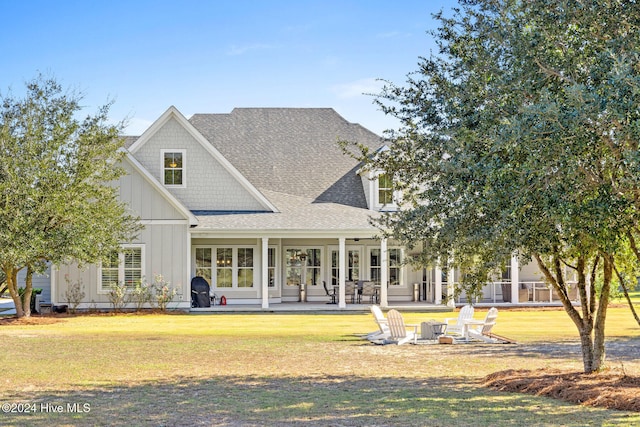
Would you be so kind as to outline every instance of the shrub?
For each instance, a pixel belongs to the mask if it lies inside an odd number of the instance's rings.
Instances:
[[[130,292],[129,297],[131,301],[135,303],[136,307],[136,311],[140,311],[143,307],[145,303],[152,304],[153,294],[153,290],[151,286],[143,279],[136,282],[133,289]]]
[[[110,303],[112,304],[114,312],[119,312],[126,305],[128,301],[128,297],[127,288],[124,283],[112,283],[109,289],[108,295]]]
[[[164,280],[164,277],[160,274],[154,275],[154,282],[153,286],[155,290],[156,301],[160,310],[165,311],[168,303],[172,301],[174,297],[178,294],[178,289],[171,286],[169,282]]]
[[[70,311],[71,313],[75,313],[78,306],[84,298],[85,294],[83,290],[84,286],[81,279],[73,283],[69,280],[69,276],[65,274],[65,280],[67,284],[67,288],[65,292],[65,297],[69,305]]]

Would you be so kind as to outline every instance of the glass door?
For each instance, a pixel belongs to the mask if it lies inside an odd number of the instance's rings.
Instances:
[[[300,286],[302,279],[302,261],[301,256],[302,250],[297,248],[287,248],[285,251],[285,279],[283,283],[282,296],[285,297],[294,298],[300,301]]]
[[[355,285],[359,280],[363,280],[363,271],[362,247],[356,246],[347,246],[345,252],[346,282],[353,282]],[[331,260],[331,283],[337,290],[339,285],[339,248],[332,248],[330,252]],[[347,286],[346,292],[350,293],[355,291],[352,286]],[[346,295],[346,301],[348,302],[352,301],[352,295]]]

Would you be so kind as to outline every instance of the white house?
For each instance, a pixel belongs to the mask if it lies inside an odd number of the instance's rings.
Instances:
[[[144,229],[135,241],[123,243],[123,252],[106,265],[92,265],[80,270],[75,264],[52,268],[50,293],[52,304],[63,304],[68,280],[82,280],[86,297],[80,308],[109,308],[108,285],[114,281],[129,283],[141,277],[151,280],[155,274],[162,274],[172,285],[180,288],[180,297],[172,306],[187,309],[191,306],[191,279],[202,276],[218,298],[224,296],[228,304],[248,304],[264,308],[289,302],[330,302],[327,292],[336,292],[337,309],[357,301],[354,283],[371,282],[362,302],[378,302],[384,306],[398,302],[417,300],[424,303],[441,304],[448,288],[456,279],[455,272],[443,272],[437,269],[416,271],[403,263],[406,250],[390,241],[377,238],[378,232],[369,219],[394,208],[391,185],[386,178],[359,174],[361,165],[341,151],[337,140],[356,141],[375,151],[385,146],[381,137],[356,124],[347,121],[330,108],[238,108],[227,114],[196,114],[188,120],[175,107],[170,107],[142,136],[127,139],[125,165],[128,174],[119,180],[120,196],[141,219]],[[535,290],[535,283],[546,290],[534,268],[518,266],[515,258],[504,286],[498,283],[487,286],[485,297],[491,302],[548,301],[553,296]],[[532,282],[528,290],[522,291],[525,282]]]

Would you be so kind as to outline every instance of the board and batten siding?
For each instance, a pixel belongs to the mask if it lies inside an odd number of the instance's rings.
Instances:
[[[144,275],[147,282],[152,283],[156,274],[160,274],[174,287],[178,287],[181,295],[176,297],[176,302],[185,302],[186,307],[189,307],[190,289],[189,278],[185,273],[188,269],[188,241],[187,224],[147,225],[136,240],[130,243],[144,245]],[[70,263],[58,267],[54,272],[55,288],[55,302],[59,304],[67,303],[65,293],[67,289],[67,277],[70,282],[80,281],[84,288],[85,297],[80,308],[110,308],[108,294],[101,291],[98,265],[89,265],[82,268],[75,263]]]
[[[134,215],[138,216],[143,220],[185,220],[184,214],[179,211],[165,198],[161,196],[151,183],[146,178],[136,171],[130,163],[125,161],[122,165],[128,174],[120,178],[118,185],[120,200],[126,201]]]
[[[125,160],[122,165],[127,172],[117,183],[120,200],[128,204],[133,215],[139,216],[144,227],[132,242],[122,242],[122,244],[142,245],[144,249],[144,275],[147,282],[153,282],[155,274],[161,274],[173,287],[179,287],[180,296],[176,298],[176,302],[180,302],[182,306],[190,307],[189,246],[189,222],[184,212],[179,210],[170,200],[158,190],[157,184],[142,174],[130,162]],[[54,283],[52,301],[59,304],[67,303],[66,292],[69,282],[81,281],[85,295],[81,308],[110,308],[108,294],[100,288],[99,265],[89,265],[81,268],[74,262],[57,267],[52,274]]]

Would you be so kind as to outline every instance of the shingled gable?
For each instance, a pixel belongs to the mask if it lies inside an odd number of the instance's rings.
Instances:
[[[221,165],[240,183],[242,187],[246,190],[263,206],[266,211],[278,212],[278,209],[224,156],[211,144],[207,140],[173,105],[167,109],[163,115],[159,118],[137,139],[130,138],[126,139],[128,151],[135,156],[136,152],[146,143],[170,120],[176,120],[193,138],[198,143]]]
[[[332,203],[366,209],[367,205],[361,179],[356,173],[360,165],[352,158],[344,154],[338,144],[338,140],[346,140],[363,144],[374,151],[383,145],[383,139],[358,124],[350,123],[331,108],[234,108],[230,114],[196,114],[189,119],[190,123],[261,192],[274,192],[309,198],[314,203]]]
[[[194,214],[181,203],[154,177],[129,153],[126,153],[124,160],[128,162],[162,197],[186,219],[187,219],[190,226],[198,226],[198,221]]]

